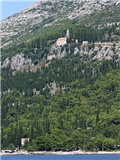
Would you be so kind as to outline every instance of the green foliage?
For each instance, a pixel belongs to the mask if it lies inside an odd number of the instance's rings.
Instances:
[[[119,89],[120,85],[120,75],[117,66],[114,61],[103,60],[102,63],[96,62],[90,63],[89,60],[87,64],[74,55],[72,58],[67,57],[60,59],[54,59],[49,66],[35,72],[17,72],[13,77],[11,70],[5,68],[2,74],[2,138],[2,148],[14,146],[16,147],[20,146],[20,138],[25,137],[30,137],[30,142],[23,147],[30,151],[37,150],[71,150],[79,148],[87,150],[112,150],[117,149],[120,142],[119,135],[120,131],[119,127],[120,123],[120,103],[119,99],[120,91]],[[52,82],[56,83],[56,95],[51,95],[50,93]],[[40,91],[39,93],[33,92],[36,87],[36,91]],[[93,67],[96,74],[92,74]],[[10,91],[5,92],[9,88]]]
[[[87,40],[90,42],[89,49],[93,47],[92,43],[96,41],[105,41],[106,37],[105,35],[109,33],[109,38],[111,38],[111,34],[116,30],[114,26],[101,29],[96,29],[89,27],[74,25],[69,27],[71,35],[69,43],[60,49],[66,49],[67,54],[64,58],[58,59],[53,59],[48,66],[43,65],[40,69],[35,72],[27,71],[16,71],[14,75],[12,70],[8,67],[2,69],[1,79],[2,85],[1,91],[2,95],[1,101],[2,105],[1,121],[2,125],[1,131],[2,135],[1,141],[2,145],[2,149],[7,148],[22,147],[20,140],[23,137],[30,137],[30,142],[25,144],[23,147],[29,151],[40,150],[72,150],[80,148],[86,150],[110,150],[119,149],[120,139],[120,127],[119,129],[120,121],[120,84],[119,63],[114,60],[104,60],[100,61],[90,59],[98,53],[93,53],[91,56],[87,55],[82,56],[73,54],[74,48],[79,46],[83,40]],[[49,48],[59,36],[64,36],[67,27],[61,27],[59,35],[56,30],[45,36],[39,36],[26,43],[23,43],[10,49],[3,50],[2,61],[11,54],[11,56],[15,55],[16,49],[18,53],[23,50],[25,55],[32,59],[35,65],[37,64],[45,58],[49,52]],[[78,44],[73,43],[73,39],[77,38],[79,42]]]

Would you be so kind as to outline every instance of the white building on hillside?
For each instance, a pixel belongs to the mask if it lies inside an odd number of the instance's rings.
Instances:
[[[65,45],[66,43],[67,45],[67,39],[70,39],[70,33],[68,29],[67,28],[66,35],[65,37],[58,38],[56,42],[56,45],[61,46]]]
[[[82,45],[88,45],[90,43],[87,41],[83,41]]]
[[[67,44],[67,38],[65,37],[61,37],[63,38],[58,38],[56,42],[56,45],[61,46]]]

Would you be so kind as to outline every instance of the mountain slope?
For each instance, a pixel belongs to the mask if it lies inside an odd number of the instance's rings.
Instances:
[[[120,2],[119,0],[114,1],[101,1],[91,0],[93,1],[87,0],[81,0],[75,1],[70,0],[72,1],[39,1],[30,6],[24,10],[23,10],[16,14],[6,19],[1,22],[1,32],[2,42],[2,46],[7,46],[5,45],[11,44],[15,42],[20,42],[24,40],[29,40],[29,38],[31,38],[35,36],[39,33],[39,34],[43,32],[44,28],[50,28],[47,26],[60,25],[62,21],[62,20],[69,19],[71,20],[77,18],[80,20],[82,18],[86,15],[87,15],[98,12],[106,8],[107,6],[108,8],[112,5],[115,9]]]
[[[2,149],[14,149],[17,147],[24,148],[30,151],[41,150],[73,150],[77,148],[80,148],[84,150],[112,150],[119,149],[120,135],[119,137],[120,129],[119,127],[120,123],[120,101],[119,97],[120,93],[119,86],[120,88],[120,78],[119,65],[112,60],[99,62],[94,60],[89,62],[86,55],[83,60],[80,56],[70,55],[61,59],[54,59],[48,67],[43,67],[35,72],[17,72],[13,77],[12,72],[9,68],[3,69],[2,76],[2,145]],[[22,147],[20,141],[23,137],[25,138],[30,137],[30,142]]]
[[[2,37],[3,45],[1,51],[2,68],[1,79],[2,86],[1,87],[1,111],[1,121],[2,125],[1,130],[2,135],[1,142],[2,149],[24,149],[30,151],[67,151],[80,149],[93,151],[104,150],[120,150],[120,63],[120,34],[119,13],[120,1],[97,0],[55,1],[51,1],[45,0],[39,1],[20,12],[2,22]],[[21,138],[29,138],[29,143],[21,144]],[[59,45],[58,41],[60,37],[65,40],[63,45]],[[69,38],[66,38],[66,31],[69,31]]]

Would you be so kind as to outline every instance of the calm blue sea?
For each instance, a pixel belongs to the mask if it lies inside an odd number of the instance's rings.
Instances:
[[[118,154],[116,155],[63,155],[65,156],[61,155],[57,156],[59,155],[34,155],[26,156],[28,155],[24,156],[1,156],[1,160],[120,160],[120,153],[118,156]]]

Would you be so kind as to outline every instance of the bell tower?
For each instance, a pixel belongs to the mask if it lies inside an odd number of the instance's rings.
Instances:
[[[70,38],[70,34],[68,29],[67,28],[66,37],[68,40]]]

